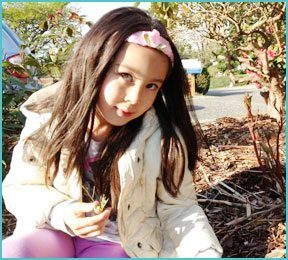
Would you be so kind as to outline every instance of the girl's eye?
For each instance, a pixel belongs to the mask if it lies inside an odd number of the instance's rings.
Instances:
[[[120,75],[125,81],[132,82],[133,78],[132,77],[129,73],[119,73]]]
[[[146,86],[146,87],[151,90],[155,90],[158,89],[158,85],[157,85],[153,83],[149,84]]]

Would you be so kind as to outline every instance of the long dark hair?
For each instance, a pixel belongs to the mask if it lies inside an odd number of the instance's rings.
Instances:
[[[184,94],[189,93],[189,84],[177,50],[167,33],[166,29],[158,20],[154,19],[144,11],[131,7],[124,7],[112,11],[103,16],[90,30],[78,45],[64,73],[61,90],[54,104],[51,118],[49,122],[52,132],[51,137],[43,151],[46,165],[46,176],[50,175],[53,168],[53,176],[55,177],[59,168],[60,155],[63,148],[69,148],[68,164],[66,168],[66,175],[71,174],[72,169],[76,168],[83,174],[84,159],[91,141],[96,107],[101,86],[109,69],[128,36],[138,31],[151,31],[155,29],[159,31],[162,37],[169,41],[174,55],[174,64],[157,96],[153,105],[160,123],[160,127],[162,131],[162,165],[161,170],[162,180],[166,190],[173,196],[177,196],[184,174],[184,167],[185,163],[184,148],[175,129],[177,129],[183,138],[187,152],[188,167],[192,171],[195,165],[197,157],[197,141],[195,132],[192,126],[185,101]],[[121,127],[113,127],[100,149],[100,159],[94,164],[95,174],[95,186],[98,194],[105,194],[109,196],[113,193],[112,206],[116,210],[120,191],[119,178],[117,166],[118,160],[129,146],[141,128],[143,117],[142,116]],[[87,129],[91,129],[86,140]]]

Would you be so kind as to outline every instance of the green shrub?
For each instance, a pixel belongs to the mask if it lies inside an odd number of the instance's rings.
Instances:
[[[25,118],[20,111],[19,108],[21,105],[35,90],[32,90],[24,88],[25,84],[17,78],[12,76],[9,72],[12,68],[16,69],[17,65],[14,65],[4,60],[2,63],[2,179],[5,177],[9,169],[11,158],[12,151],[19,138],[20,133],[23,127],[25,122]],[[24,69],[19,65],[17,69]],[[19,87],[15,90],[15,86]],[[30,78],[29,80],[34,81]],[[24,70],[27,72],[29,70]],[[37,83],[35,81],[35,86]]]
[[[209,66],[207,69],[210,76],[212,77],[216,77],[216,76],[219,71],[219,69],[215,66]]]
[[[222,60],[220,62],[219,60],[216,66],[219,71],[220,72],[224,73],[227,69],[227,62]]]
[[[195,78],[196,92],[204,95],[208,92],[210,84],[210,78],[211,78],[207,69],[208,68],[203,68],[202,72],[201,74],[197,74]]]

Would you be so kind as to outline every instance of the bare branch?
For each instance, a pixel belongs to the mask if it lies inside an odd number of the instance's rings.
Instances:
[[[244,33],[249,34],[250,34],[257,29],[263,25],[263,24],[268,23],[274,23],[278,20],[282,18],[281,17],[285,14],[286,5],[286,2],[284,2],[284,4],[281,10],[280,9],[280,13],[274,17],[270,18],[271,19],[267,18],[263,20],[259,20],[257,23],[253,24],[249,30]]]
[[[274,23],[272,26],[274,27],[273,32],[273,34],[275,38],[279,49],[279,53],[276,54],[277,57],[281,55],[283,50],[282,46],[281,45],[280,40],[277,33],[277,25]]]

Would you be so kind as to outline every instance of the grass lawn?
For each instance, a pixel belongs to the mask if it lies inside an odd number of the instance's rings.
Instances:
[[[231,82],[229,77],[225,76],[221,77],[216,77],[218,78],[211,77],[210,82],[210,88],[208,89],[213,89],[227,87],[230,83]]]
[[[221,77],[211,77],[210,80],[210,89],[214,89],[228,87],[231,82],[229,77],[227,76],[223,76]],[[237,86],[241,86],[246,85],[250,82],[248,81],[247,80],[247,75],[243,74],[237,74],[239,75],[235,75],[235,77],[238,81],[237,82]]]

